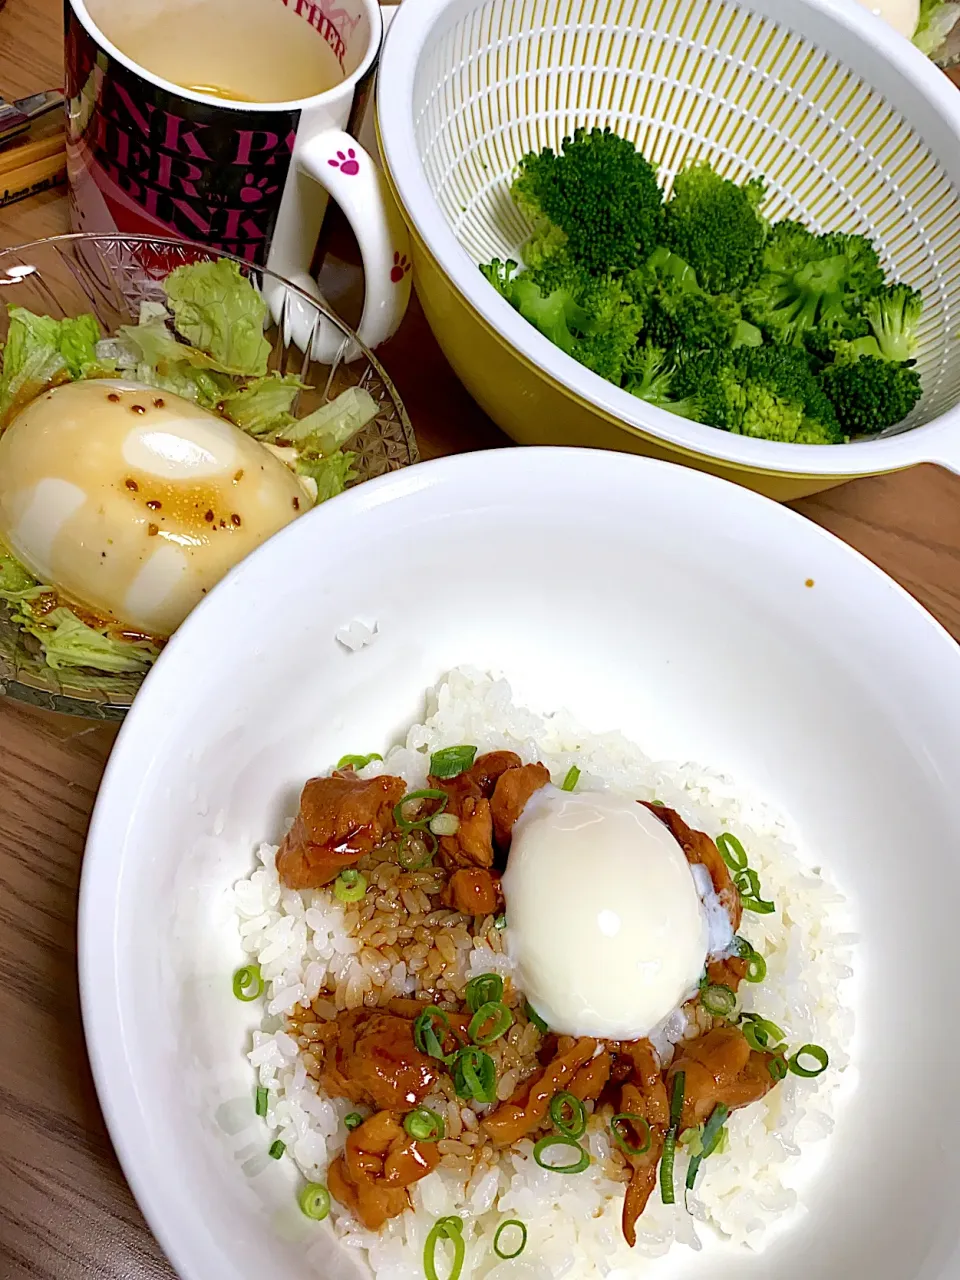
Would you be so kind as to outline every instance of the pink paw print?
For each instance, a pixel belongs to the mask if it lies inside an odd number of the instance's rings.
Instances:
[[[269,185],[269,179],[264,177],[257,181],[252,173],[248,173],[244,179],[244,184],[239,193],[239,199],[246,204],[258,202],[267,196],[275,193],[279,188],[275,185]]]
[[[330,166],[340,169],[341,173],[346,176],[351,176],[356,175],[359,171],[360,166],[353,148],[349,148],[346,154],[342,151],[337,151],[337,158],[332,158],[328,160]]]
[[[392,283],[397,284],[401,282],[411,269],[411,263],[407,260],[406,255],[402,255],[395,250],[393,257],[393,265],[391,269],[390,278]]]

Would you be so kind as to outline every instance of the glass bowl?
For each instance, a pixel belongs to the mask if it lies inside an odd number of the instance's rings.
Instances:
[[[230,257],[193,242],[139,236],[74,234],[41,240],[0,252],[0,304],[0,342],[5,341],[8,324],[7,306],[19,306],[60,319],[92,311],[106,336],[114,333],[121,324],[136,323],[141,301],[165,301],[161,281],[182,263]],[[272,346],[269,369],[297,375],[310,388],[301,393],[296,409],[300,417],[352,386],[363,386],[380,406],[378,416],[350,441],[348,448],[356,455],[354,485],[419,461],[413,429],[397,392],[382,366],[335,314],[277,275],[234,258],[281,314],[265,333]],[[45,664],[38,647],[11,622],[8,608],[0,601],[0,694],[52,711],[101,720],[122,720],[142,681],[142,675],[110,675],[83,668],[54,671]],[[329,363],[304,355],[322,345],[336,351]]]

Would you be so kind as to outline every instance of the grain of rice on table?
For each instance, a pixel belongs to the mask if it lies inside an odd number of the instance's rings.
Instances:
[[[619,1231],[627,1164],[597,1114],[583,1139],[592,1164],[579,1176],[556,1174],[535,1164],[529,1139],[501,1153],[484,1141],[478,1121],[492,1108],[459,1100],[446,1073],[424,1103],[445,1120],[441,1166],[411,1188],[412,1209],[371,1234],[335,1201],[330,1212],[334,1231],[365,1254],[377,1280],[406,1280],[420,1275],[423,1241],[437,1215],[461,1215],[466,1251],[461,1280],[483,1280],[499,1262],[490,1244],[503,1218],[521,1218],[529,1229],[523,1260],[533,1265],[535,1280],[558,1274],[597,1280],[616,1267],[623,1276],[645,1272],[644,1259],[664,1254],[674,1242],[696,1245],[709,1224],[736,1246],[759,1247],[770,1224],[796,1211],[809,1147],[829,1138],[847,1078],[854,1015],[843,999],[856,944],[843,894],[797,855],[784,822],[711,769],[653,761],[618,732],[589,733],[563,711],[545,717],[513,704],[508,684],[467,668],[455,670],[429,694],[427,718],[407,732],[406,740],[360,771],[360,776],[400,775],[412,790],[426,787],[430,753],[445,746],[471,742],[481,752],[503,749],[545,764],[558,784],[574,763],[581,770],[578,791],[607,789],[639,799],[659,799],[709,835],[735,830],[777,911],[769,915],[745,914],[740,933],[767,958],[767,976],[759,987],[742,987],[743,1005],[782,1026],[791,1044],[818,1043],[830,1054],[830,1070],[812,1081],[790,1076],[761,1101],[730,1116],[727,1148],[712,1155],[687,1203],[665,1206],[655,1194],[637,1224],[637,1246],[631,1251]],[[506,1037],[487,1047],[498,1069],[498,1098],[536,1069],[540,1034],[525,1016],[523,995],[513,982],[508,929],[446,909],[436,896],[445,878],[429,868],[411,872],[398,867],[395,847],[385,846],[357,863],[369,882],[363,902],[345,908],[329,890],[294,892],[280,886],[274,866],[276,845],[263,844],[256,869],[234,888],[240,948],[261,965],[266,1013],[252,1035],[249,1057],[259,1084],[268,1090],[269,1141],[280,1139],[306,1179],[324,1182],[329,1161],[342,1149],[351,1102],[325,1097],[317,1086],[318,1062],[310,1047],[323,1025],[343,1009],[382,1006],[398,995],[457,1009],[470,978],[489,971],[501,974],[515,1022]],[[692,1027],[677,1013],[652,1037],[664,1063]],[[678,1149],[675,1180],[682,1187],[688,1156]]]

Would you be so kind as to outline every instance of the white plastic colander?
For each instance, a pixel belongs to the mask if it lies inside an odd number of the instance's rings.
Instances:
[[[748,5],[719,0],[404,0],[389,35],[380,72],[377,115],[388,173],[414,233],[468,304],[545,374],[624,421],[693,452],[778,471],[847,475],[893,469],[924,458],[960,464],[960,343],[960,93],[910,44],[852,0],[758,0]],[[917,357],[925,393],[912,415],[884,438],[837,447],[792,446],[730,436],[655,410],[582,369],[529,326],[487,284],[475,266],[496,256],[520,258],[529,228],[509,198],[509,184],[523,153],[558,143],[580,126],[608,126],[631,139],[657,166],[666,188],[683,165],[702,159],[736,181],[759,175],[767,180],[769,217],[797,217],[815,229],[864,232],[878,245],[887,275],[921,289],[926,300]]]

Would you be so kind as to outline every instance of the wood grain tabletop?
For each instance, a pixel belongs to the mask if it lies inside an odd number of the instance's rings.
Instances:
[[[115,730],[28,710],[0,701],[0,1280],[171,1280],[173,1273],[139,1213],[114,1156],[94,1092],[82,1035],[76,972],[76,903],[85,832]],[[796,504],[798,510],[863,552],[903,585],[960,639],[960,479],[928,466],[886,477],[863,480]],[[380,353],[410,412],[424,458],[509,443],[473,403],[448,369],[415,301],[398,335]],[[14,98],[61,83],[61,0],[10,0],[0,7],[0,96]],[[50,191],[0,211],[0,246],[69,230],[66,200]],[[334,222],[327,235],[329,260],[352,255],[342,228]]]

